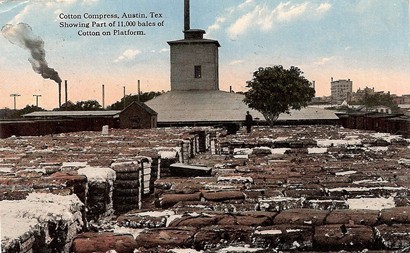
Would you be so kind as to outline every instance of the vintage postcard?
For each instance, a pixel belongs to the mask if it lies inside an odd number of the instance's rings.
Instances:
[[[135,252],[199,253],[258,252],[410,252],[410,101],[409,0],[58,0],[0,0],[0,252],[128,253]]]
[[[16,1],[2,0],[0,4],[0,25],[2,29],[0,48],[0,85],[1,93],[0,108],[14,109],[14,100],[18,110],[28,105],[36,105],[49,110],[59,107],[58,82],[62,81],[61,103],[66,102],[63,82],[67,81],[67,100],[73,102],[95,100],[106,107],[120,100],[124,94],[136,94],[139,79],[141,92],[171,90],[170,69],[170,45],[166,42],[184,39],[184,1],[155,0],[151,1],[141,0],[135,1],[127,0],[116,2],[105,0],[56,0]],[[219,41],[219,90],[247,91],[246,82],[252,79],[252,73],[260,67],[276,65],[300,67],[307,79],[315,82],[316,96],[329,96],[331,92],[331,78],[353,80],[353,91],[367,87],[399,95],[409,94],[409,12],[407,0],[386,1],[382,0],[321,1],[211,0],[201,1],[191,0],[189,28],[205,30],[204,38]]]

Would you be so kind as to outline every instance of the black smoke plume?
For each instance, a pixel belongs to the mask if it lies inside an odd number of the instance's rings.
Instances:
[[[40,37],[33,34],[32,29],[28,24],[20,23],[16,25],[9,24],[5,25],[1,30],[4,37],[8,39],[11,43],[30,51],[31,57],[28,59],[31,64],[34,71],[39,74],[44,78],[53,80],[58,83],[62,81],[58,74],[54,69],[49,67],[45,59],[45,55],[44,42]]]

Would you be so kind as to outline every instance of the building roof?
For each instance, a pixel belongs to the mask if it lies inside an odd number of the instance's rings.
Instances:
[[[114,110],[109,110],[105,111],[42,111],[34,112],[23,115],[23,117],[111,117],[115,116],[121,112],[122,111]]]
[[[193,90],[189,91],[170,91],[155,98],[145,103],[158,113],[158,123],[165,123],[198,122],[242,122],[245,118],[246,111],[250,111],[254,119],[257,118],[264,120],[263,115],[257,111],[251,109],[243,102],[244,94],[233,93],[215,90]],[[317,119],[326,120],[337,120],[338,118],[333,111],[316,108],[307,107],[299,111],[291,110],[291,114],[281,114],[277,120],[313,120]]]
[[[219,47],[221,46],[217,40],[205,39],[182,39],[180,40],[170,41],[166,42],[170,45],[179,44],[215,44]]]
[[[144,103],[140,102],[138,102],[134,101],[130,104],[122,111],[121,112],[125,111],[129,108],[134,106],[138,106],[145,110],[147,112],[151,115],[157,115],[157,112],[155,111]]]

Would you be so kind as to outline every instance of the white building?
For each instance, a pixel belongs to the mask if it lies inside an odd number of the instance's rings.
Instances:
[[[347,101],[349,96],[352,92],[352,82],[350,79],[346,80],[340,80],[334,81],[332,76],[331,81],[331,95],[332,103],[335,103],[340,104],[344,101],[346,100]]]

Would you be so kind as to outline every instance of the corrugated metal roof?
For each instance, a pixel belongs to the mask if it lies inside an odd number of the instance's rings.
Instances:
[[[251,109],[243,102],[244,94],[232,93],[215,90],[196,90],[194,91],[171,91],[157,97],[145,103],[158,113],[158,122],[169,123],[176,122],[221,122],[244,121],[246,112],[249,111],[254,118],[264,119],[263,115],[257,111]],[[337,120],[338,118],[333,111],[316,108],[308,108],[297,111],[292,109],[291,114],[281,114],[278,120],[312,120],[316,119]]]
[[[122,111],[114,110],[111,111],[109,110],[105,111],[42,111],[34,112],[27,114],[23,115],[23,117],[87,117],[87,116],[91,117],[100,116],[102,117],[107,116],[114,116],[120,113]]]

